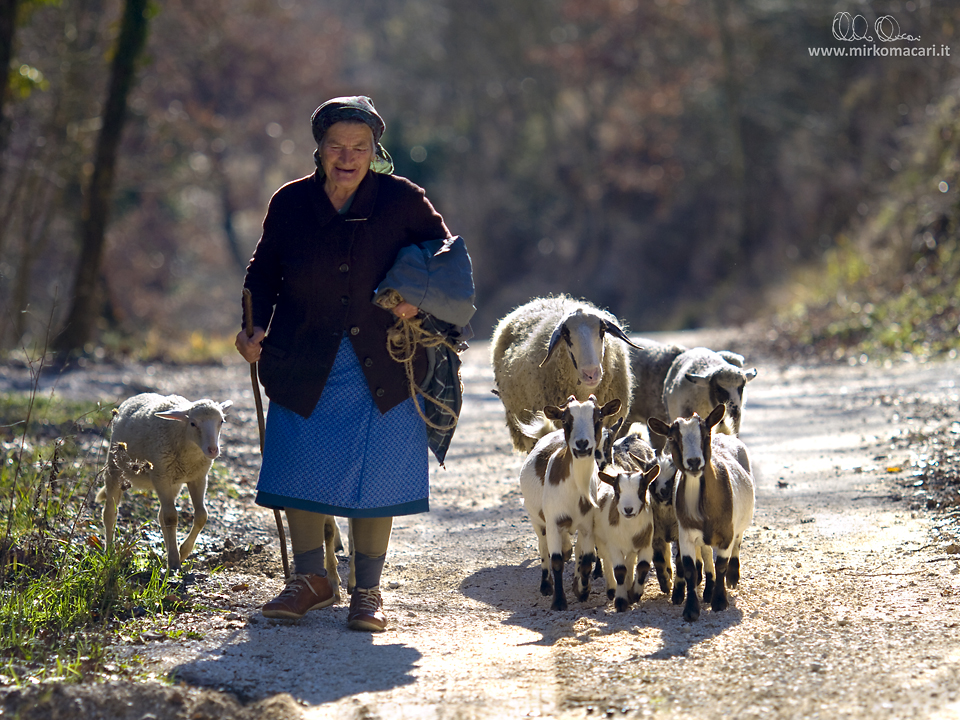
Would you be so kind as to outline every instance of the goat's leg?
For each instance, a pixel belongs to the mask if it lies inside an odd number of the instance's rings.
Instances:
[[[697,594],[697,588],[696,584],[697,570],[693,555],[684,555],[681,558],[686,588],[686,600],[683,615],[684,620],[691,622],[698,620],[700,612],[700,603]]]
[[[632,601],[635,602],[639,601],[643,593],[645,583],[651,567],[653,556],[651,547],[646,547],[631,557],[631,564],[636,563],[635,567],[633,587],[633,593],[635,596]]]
[[[661,590],[664,594],[668,594],[672,591],[673,575],[672,560],[670,556],[671,549],[670,544],[661,537],[654,537],[653,542],[653,562],[656,572],[657,579]]]
[[[551,579],[551,562],[546,540],[546,526],[535,526],[535,530],[538,540],[538,550],[541,563],[541,573],[540,594],[547,597],[553,593],[553,585]]]
[[[591,529],[585,529],[581,527],[578,533],[576,554],[578,561],[576,572],[574,578],[574,591],[579,601],[586,601],[589,596],[591,571],[596,560],[594,539]]]
[[[338,542],[342,551],[339,530],[333,516],[327,515],[324,526],[325,562],[325,567],[328,579],[334,591],[334,597],[335,601],[339,602],[341,598],[340,583],[336,553]]]
[[[740,574],[740,569],[739,554],[743,536],[742,532],[734,541],[731,555],[725,576],[727,587],[731,588],[735,588],[739,582]]]
[[[716,573],[717,571],[716,583],[711,598],[711,607],[713,611],[721,611],[727,609],[728,605],[728,600],[726,592],[725,576],[728,569],[729,559],[729,555],[721,554],[725,551],[718,551],[718,555],[716,561]],[[705,593],[704,598],[704,603],[709,598]],[[725,552],[729,553],[730,548],[727,548]]]
[[[704,602],[708,601],[713,597],[714,591],[714,586],[717,578],[713,555],[713,548],[709,546],[701,546],[700,551],[702,558],[702,565],[704,569],[704,585],[703,598]]]
[[[556,521],[547,520],[544,541],[550,558],[553,581],[553,601],[550,609],[557,610],[566,610],[568,606],[562,580],[565,561],[562,551],[565,537],[569,531],[569,519],[561,519],[567,527],[561,528]]]

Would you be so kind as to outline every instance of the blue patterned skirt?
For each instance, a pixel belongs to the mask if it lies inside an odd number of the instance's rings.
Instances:
[[[411,398],[382,415],[374,403],[358,360],[348,339],[343,339],[321,397],[311,416],[305,419],[292,411],[275,403],[270,404],[266,424],[263,458],[257,488],[256,504],[276,508],[290,507],[343,517],[386,517],[419,513],[428,511],[429,479],[426,427]]]

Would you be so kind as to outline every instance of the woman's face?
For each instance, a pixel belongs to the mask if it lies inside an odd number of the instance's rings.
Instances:
[[[326,178],[326,184],[342,191],[354,192],[369,170],[373,155],[374,142],[372,129],[367,125],[362,123],[339,122],[332,125],[324,134],[320,148],[321,165]]]

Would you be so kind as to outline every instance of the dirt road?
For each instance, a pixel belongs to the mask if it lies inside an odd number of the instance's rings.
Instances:
[[[124,683],[58,690],[54,696],[107,717],[218,717],[237,712],[231,694],[255,717],[289,716],[297,708],[304,718],[576,718],[599,717],[723,718],[960,718],[960,549],[935,530],[945,516],[931,516],[906,482],[913,458],[902,439],[926,421],[911,408],[958,403],[960,364],[804,368],[746,354],[761,373],[749,386],[741,437],[751,450],[758,480],[757,513],[743,544],[741,583],[722,614],[705,609],[698,623],[688,624],[650,578],[641,602],[625,613],[614,613],[598,580],[588,601],[554,613],[540,593],[536,541],[521,505],[517,477],[522,458],[512,452],[489,368],[487,343],[477,343],[464,355],[465,400],[461,425],[443,470],[434,463],[430,514],[398,519],[384,577],[385,605],[393,624],[386,633],[374,635],[345,631],[346,601],[290,624],[263,619],[257,608],[282,587],[272,514],[253,507],[251,499],[257,460],[256,427],[245,365],[201,370],[126,368],[128,387],[234,399],[241,422],[225,430],[225,454],[236,489],[211,503],[220,511],[205,530],[208,546],[265,542],[265,551],[202,578],[196,587],[205,607],[135,637],[117,649],[118,662],[138,657],[158,679],[174,677],[177,686],[134,690]],[[42,708],[29,690],[5,702],[6,712]],[[686,344],[729,344],[733,338],[687,334],[677,338]],[[85,378],[85,391],[120,391],[105,378]],[[65,393],[74,380],[60,380]]]

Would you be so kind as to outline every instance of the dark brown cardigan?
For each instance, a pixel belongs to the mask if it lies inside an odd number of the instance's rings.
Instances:
[[[376,405],[383,414],[410,396],[403,366],[390,358],[386,348],[386,330],[396,322],[393,314],[371,303],[375,290],[404,246],[451,236],[421,188],[403,178],[369,172],[363,179],[346,214],[339,215],[327,197],[317,173],[282,186],[271,199],[263,225],[263,232],[247,270],[244,285],[252,294],[254,325],[268,329],[259,364],[259,376],[268,398],[306,418],[312,413],[320,397],[344,333],[350,338]],[[424,375],[426,364],[422,348],[415,364],[418,381]]]

